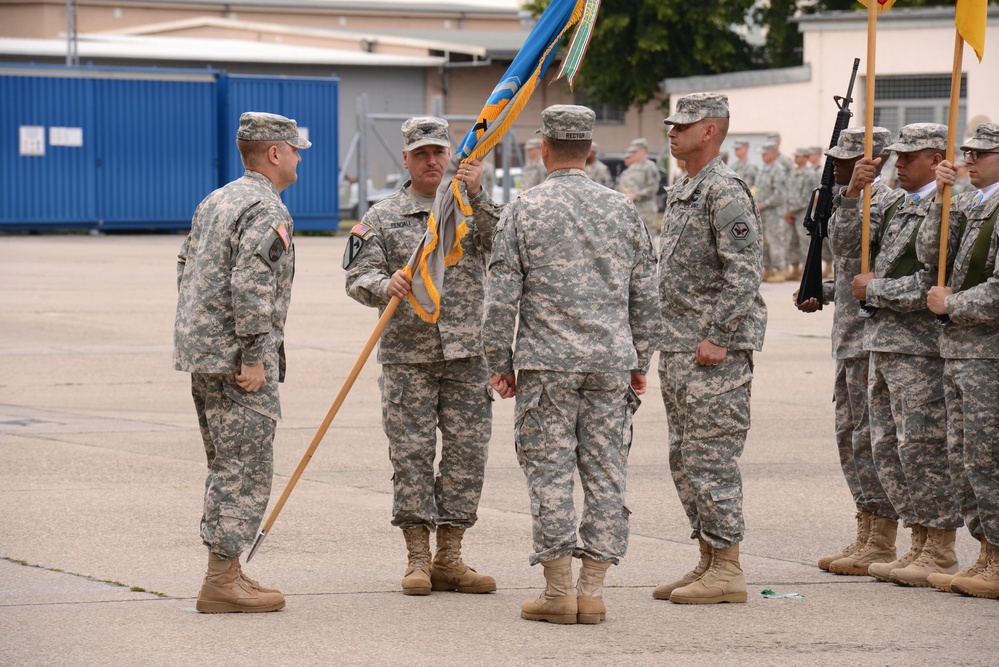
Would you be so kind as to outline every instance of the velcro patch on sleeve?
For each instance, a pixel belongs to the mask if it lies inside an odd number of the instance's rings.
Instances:
[[[342,266],[345,270],[350,266],[360,253],[364,243],[363,235],[358,235],[354,234],[352,229],[352,234],[348,237],[342,262]],[[368,231],[366,227],[365,232]]]
[[[278,263],[281,259],[288,247],[276,228],[273,234],[267,234],[261,241],[257,248],[257,254],[264,258],[272,268],[276,268]]]
[[[368,225],[358,222],[351,230],[351,234],[358,236],[362,238],[370,231],[370,227]]]
[[[719,211],[715,217],[716,226],[722,236],[728,239],[736,249],[741,249],[759,240],[759,235],[752,212],[747,210],[743,204],[737,201],[732,201]]]

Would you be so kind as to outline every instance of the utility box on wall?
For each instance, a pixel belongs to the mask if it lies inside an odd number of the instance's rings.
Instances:
[[[49,66],[0,66],[0,230],[111,229],[187,229],[196,205],[210,192],[243,173],[234,141],[241,111],[269,111],[298,119],[315,145],[303,154],[299,182],[284,192],[284,199],[299,229],[336,230],[338,222],[337,178],[337,78],[231,77],[211,71],[81,68]]]

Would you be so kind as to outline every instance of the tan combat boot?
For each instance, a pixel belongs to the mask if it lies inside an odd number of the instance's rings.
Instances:
[[[698,579],[692,583],[672,591],[670,598],[671,602],[681,604],[711,604],[725,602],[747,602],[747,594],[745,577],[739,561],[739,543],[725,549],[713,549],[711,564],[706,572]]]
[[[437,549],[432,565],[431,576],[432,591],[456,591],[462,593],[488,593],[496,590],[496,583],[493,577],[481,574],[464,563],[461,558],[461,544],[465,529],[446,525],[437,527],[436,537]]]
[[[783,282],[785,281],[785,273],[783,269],[770,269],[764,271],[762,281],[770,283]]]
[[[253,585],[242,575],[238,559],[224,560],[210,552],[208,570],[196,603],[196,609],[201,613],[265,612],[276,611],[285,607],[285,599],[281,592],[275,589],[264,590]]]
[[[933,573],[928,575],[927,580],[930,584],[939,590],[945,592],[953,592],[951,588],[951,583],[953,579],[961,577],[972,577],[983,570],[987,565],[988,556],[987,551],[987,543],[982,535],[973,535],[973,537],[981,543],[979,557],[973,564],[961,570],[955,574]]]
[[[429,538],[429,530],[425,525],[403,530],[408,553],[408,566],[402,581],[403,593],[407,595],[429,595],[432,587],[430,575],[431,571],[431,562]]]
[[[956,529],[947,529],[927,528],[927,537],[923,548],[914,561],[905,567],[892,570],[890,580],[895,583],[908,586],[919,587],[929,587],[933,585],[926,579],[931,573],[956,574],[959,569],[955,551]]]
[[[839,552],[828,556],[821,557],[818,562],[818,567],[827,572],[832,562],[851,555],[863,547],[869,538],[871,525],[873,517],[872,513],[868,512],[857,512],[855,516],[857,521],[857,532],[854,541]]]
[[[795,281],[799,280],[802,276],[803,267],[801,262],[796,262],[791,265],[789,269],[786,273],[786,280],[791,281]]]
[[[986,568],[971,577],[954,578],[951,582],[951,591],[965,595],[991,599],[999,599],[999,546],[986,542],[987,558]]]
[[[679,580],[659,585],[653,592],[653,598],[661,600],[669,600],[672,592],[676,589],[692,583],[701,577],[708,569],[711,563],[712,549],[709,543],[699,536],[698,538],[700,553],[700,559],[696,566],[690,571],[683,575]]]
[[[887,563],[874,563],[870,565],[868,574],[881,581],[887,582],[891,582],[891,572],[896,569],[904,568],[914,561],[921,552],[926,540],[927,534],[927,529],[921,525],[914,523],[911,527],[911,545],[909,550],[899,558]]]
[[[897,530],[897,520],[890,519],[874,516],[872,520],[870,533],[866,544],[854,553],[830,563],[829,570],[837,574],[859,576],[868,574],[868,569],[871,564],[893,561],[896,557],[895,541]]]
[[[602,597],[603,584],[606,572],[612,563],[597,561],[585,555],[581,557],[582,564],[576,586],[577,598],[577,623],[582,624],[598,624],[606,619],[606,607]]]
[[[539,597],[526,600],[522,605],[521,618],[528,620],[545,621],[557,624],[576,624],[578,610],[576,593],[572,585],[572,556],[566,556],[554,560],[542,562],[546,583],[546,587]]]

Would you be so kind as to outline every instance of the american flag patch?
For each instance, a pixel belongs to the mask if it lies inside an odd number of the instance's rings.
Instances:
[[[358,223],[352,228],[351,233],[352,234],[362,237],[370,230],[370,227],[362,223]]]
[[[288,249],[290,242],[290,236],[283,222],[275,230],[282,241],[284,245],[285,249]]]

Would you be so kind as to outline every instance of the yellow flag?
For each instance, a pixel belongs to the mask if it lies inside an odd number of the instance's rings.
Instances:
[[[892,7],[896,0],[877,0],[879,14],[883,13]],[[866,7],[870,7],[869,0],[857,0]]]
[[[984,52],[987,15],[987,0],[957,0],[956,5],[955,23],[957,30],[966,43],[973,48],[980,63]]]

